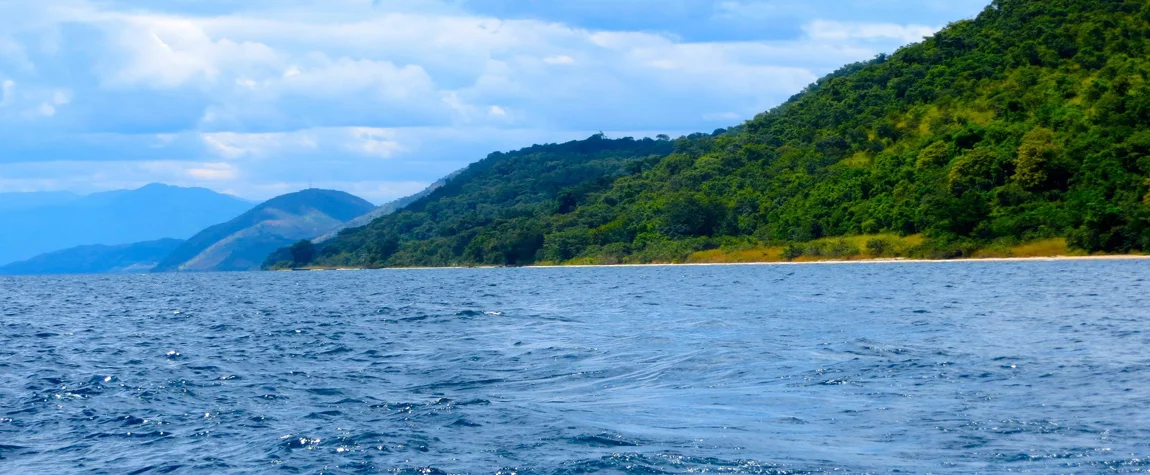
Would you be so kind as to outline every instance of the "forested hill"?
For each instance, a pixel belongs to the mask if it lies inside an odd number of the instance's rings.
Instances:
[[[669,140],[606,139],[600,134],[585,140],[560,144],[538,145],[510,153],[494,153],[459,172],[440,187],[396,213],[380,217],[367,226],[343,231],[338,237],[322,244],[317,255],[318,263],[335,266],[441,266],[477,263],[532,264],[549,226],[547,217],[569,213],[580,204],[592,202],[619,177],[642,172],[673,151]],[[267,266],[290,264],[279,261],[285,250],[271,256]],[[295,262],[294,265],[306,265],[310,262]]]
[[[673,141],[674,151],[651,167],[627,165],[581,185],[577,193],[551,195],[538,189],[533,173],[515,174],[499,170],[541,166],[550,159],[524,151],[517,162],[495,154],[403,213],[377,221],[366,229],[347,234],[322,251],[316,264],[381,266],[464,264],[522,264],[543,261],[681,261],[693,252],[712,248],[799,243],[826,237],[886,233],[926,237],[916,252],[933,257],[963,257],[982,247],[1064,237],[1074,247],[1088,251],[1124,252],[1150,249],[1150,84],[1150,4],[1143,0],[997,0],[975,19],[956,22],[927,40],[865,63],[850,65],[812,85],[781,106],[723,134],[697,135]],[[443,219],[446,210],[470,209],[455,219]],[[536,206],[518,206],[518,194],[535,200]],[[603,179],[623,175],[607,185]]]

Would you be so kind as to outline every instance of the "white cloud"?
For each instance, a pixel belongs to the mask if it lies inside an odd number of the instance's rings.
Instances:
[[[45,117],[54,117],[58,111],[59,107],[69,104],[72,100],[72,93],[67,90],[57,90],[52,92],[49,99],[41,103],[36,109],[36,113]]]
[[[64,105],[69,104],[72,100],[72,95],[71,91],[65,90],[57,90],[52,93],[52,103],[55,105]]]
[[[350,150],[370,156],[382,158],[390,158],[402,149],[399,143],[394,139],[395,135],[392,131],[378,128],[356,127],[349,130],[350,134],[354,140],[347,145]]]
[[[8,79],[0,82],[0,123],[6,118],[21,121],[41,122],[43,118],[55,117],[62,107],[72,102],[74,93],[67,89],[53,89],[33,84],[29,85],[22,84],[18,87],[15,81]]]
[[[205,187],[255,200],[261,200],[307,188],[309,180],[285,180],[281,177],[273,177],[254,184],[246,180],[244,171],[238,164],[223,162],[196,162],[169,160],[139,161],[76,161],[64,160],[36,163],[0,164],[0,192],[15,192],[67,190],[79,193],[88,193],[118,189],[132,189],[156,182],[188,187],[195,186]],[[398,198],[416,193],[426,187],[431,181],[372,179],[374,178],[332,179],[326,178],[311,180],[310,185],[315,187],[342,190],[380,204]]]
[[[528,20],[505,20],[459,15],[400,13],[360,10],[358,15],[317,22],[291,15],[270,16],[178,17],[147,14],[114,14],[107,22],[123,28],[116,35],[127,59],[105,75],[111,86],[195,87],[208,101],[197,127],[211,131],[292,130],[303,126],[348,125],[379,127],[475,124],[498,118],[510,126],[544,122],[554,127],[584,127],[596,119],[604,127],[659,125],[645,122],[660,116],[664,122],[689,121],[702,112],[662,106],[680,115],[641,111],[693,89],[700,99],[760,108],[775,104],[819,76],[805,64],[817,56],[830,70],[842,63],[874,56],[873,49],[828,47],[820,43],[685,43],[666,35],[636,32],[588,31],[559,24]],[[530,112],[513,116],[490,109],[495,101],[505,113],[508,105]],[[541,64],[566,66],[565,70],[540,69],[531,58],[543,58]],[[830,35],[830,25],[815,24],[818,35]],[[569,108],[577,95],[587,107]],[[616,109],[626,100],[637,103],[632,108]],[[575,61],[574,51],[587,60]]]
[[[880,39],[885,40],[895,40],[908,43],[919,41],[935,33],[939,29],[921,25],[901,25],[886,23],[850,23],[820,20],[815,20],[803,28],[812,39],[823,41],[870,40]]]
[[[202,186],[254,199],[264,199],[306,187],[309,181],[316,187],[344,190],[380,203],[419,191],[423,186],[486,156],[490,151],[519,149],[524,144],[558,142],[585,138],[598,131],[556,131],[544,129],[509,129],[481,126],[474,128],[316,128],[284,133],[258,134],[188,132],[151,135],[87,135],[71,137],[67,142],[44,137],[42,146],[17,156],[0,156],[0,191],[59,190],[86,192],[138,187],[154,181],[182,186]],[[676,136],[693,131],[607,131],[609,137],[643,137],[668,132]],[[84,161],[52,158],[73,155],[78,148],[87,151]],[[42,161],[9,161],[24,156],[43,157]],[[126,152],[134,157],[128,159],[119,158]]]
[[[153,15],[110,14],[102,16],[98,26],[105,28],[111,41],[122,53],[117,61],[103,64],[100,69],[104,85],[121,88],[139,86],[163,89],[179,87],[192,82],[214,82],[223,74],[260,70],[276,66],[282,61],[272,48],[257,42],[237,42],[227,38],[214,39],[205,32],[200,21],[195,19]]]
[[[737,113],[731,112],[723,112],[721,113],[711,113],[703,114],[702,118],[707,121],[718,122],[722,122],[733,123],[741,118]]]
[[[754,2],[732,1],[722,1],[717,5],[716,9],[718,16],[730,19],[737,19],[745,21],[750,20],[760,20],[784,14],[794,9],[794,5],[789,5],[762,1]]]
[[[29,58],[25,49],[24,45],[10,38],[0,36],[0,66],[7,65],[23,72],[30,73],[35,71],[35,66]]]
[[[179,161],[173,160],[131,161],[88,161],[60,160],[56,161],[9,164],[0,164],[0,192],[11,191],[27,191],[31,189],[52,190],[69,190],[86,193],[116,189],[138,188],[149,183],[160,182],[181,186],[207,186],[219,189],[218,182],[238,179],[238,171],[225,163]],[[34,184],[31,188],[27,187],[28,182]]]
[[[318,17],[300,1],[276,10],[254,10],[219,16],[193,16],[110,9],[80,0],[72,0],[77,6],[65,20],[93,24],[106,34],[105,54],[94,59],[103,86],[119,91],[179,90],[185,101],[203,103],[196,115],[174,123],[181,128],[191,125],[205,132],[291,131],[309,127],[474,126],[496,120],[508,127],[541,124],[554,128],[686,127],[713,108],[734,109],[741,117],[774,105],[822,74],[844,63],[869,58],[879,51],[856,43],[863,40],[914,37],[919,27],[813,22],[807,28],[809,38],[776,42],[690,43],[666,34],[589,30],[537,20],[506,20],[464,14],[452,8],[390,10],[348,0],[340,3],[338,12]],[[727,2],[718,9],[747,15],[746,9],[777,10],[779,4]]]
[[[557,56],[552,56],[544,58],[544,62],[548,64],[555,65],[566,65],[575,63],[575,59],[570,56],[564,55],[559,55]]]
[[[494,150],[515,149],[537,143],[583,138],[598,130],[652,130],[651,134],[703,130],[734,123],[776,105],[826,72],[915,40],[933,29],[914,25],[801,19],[805,33],[779,39],[748,41],[688,41],[673,33],[604,30],[555,21],[502,19],[465,12],[466,3],[444,0],[373,3],[367,0],[291,0],[201,3],[136,0],[54,0],[50,2],[0,2],[0,30],[24,43],[0,36],[0,164],[81,156],[91,160],[110,160],[99,183],[123,183],[110,177],[117,171],[133,178],[152,170],[154,181],[191,182],[237,190],[262,190],[273,184],[296,185],[320,173],[325,183],[427,183]],[[724,1],[706,10],[742,20],[793,15],[807,8],[794,2]],[[46,179],[54,172],[40,167],[44,175],[27,179]],[[219,14],[201,13],[208,8],[225,10]]]
[[[344,191],[372,202],[379,205],[404,197],[413,195],[425,189],[432,182],[420,181],[395,181],[373,180],[340,181],[318,180],[300,180],[263,183],[253,187],[246,187],[241,190],[234,190],[224,189],[228,193],[255,199],[264,199],[309,188],[334,189]]]
[[[16,83],[11,80],[4,80],[0,85],[0,107],[7,107],[13,102]]]
[[[264,158],[282,152],[286,149],[293,149],[297,151],[304,149],[314,149],[318,146],[311,134],[306,131],[294,133],[248,133],[226,132],[203,133],[199,134],[204,144],[216,155],[225,159],[256,158]]]
[[[237,179],[238,174],[238,170],[234,165],[227,163],[206,163],[201,167],[188,169],[186,173],[193,178],[212,181],[224,181]]]

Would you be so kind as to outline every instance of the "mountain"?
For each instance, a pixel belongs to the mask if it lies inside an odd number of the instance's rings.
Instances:
[[[398,199],[383,205],[363,215],[349,221],[341,225],[335,229],[311,241],[317,244],[333,239],[341,232],[346,229],[356,228],[365,226],[381,216],[392,214],[428,195],[445,184],[450,179],[459,173],[455,172],[448,176],[433,183],[423,190],[413,195]]]
[[[241,199],[200,188],[184,188],[155,184],[134,190],[114,191],[81,196],[63,194],[23,193],[0,195],[0,264],[26,259],[43,253],[84,245],[116,245],[168,238],[186,239],[207,226],[233,218],[251,208],[253,204]]]
[[[160,263],[153,271],[159,272],[182,271],[238,271],[258,269],[266,257],[278,248],[303,240],[314,238],[372,210],[374,206],[365,200],[340,191],[310,189],[274,198],[230,221],[207,228],[189,239]]]
[[[183,240],[173,239],[160,240],[113,246],[96,245],[82,246],[40,255],[28,260],[0,266],[0,275],[82,274],[123,273],[142,273],[150,271],[158,262],[182,244]]]
[[[788,259],[821,252],[819,239],[867,235],[905,236],[904,255],[944,258],[974,255],[981,250],[1043,240],[1064,242],[1080,252],[1150,252],[1150,2],[1126,0],[996,0],[974,19],[955,22],[921,43],[840,70],[818,81],[780,106],[722,134],[696,134],[675,140],[673,153],[601,187],[535,208],[517,206],[517,200],[500,194],[506,188],[544,195],[547,184],[515,172],[517,166],[546,170],[550,155],[494,155],[408,208],[323,244],[312,264],[380,266],[464,264],[520,264],[547,261],[640,262],[683,261],[700,252],[741,252],[767,246],[785,246]],[[866,244],[870,254],[885,255],[888,245],[877,239]],[[854,244],[843,239],[832,252],[849,255]]]

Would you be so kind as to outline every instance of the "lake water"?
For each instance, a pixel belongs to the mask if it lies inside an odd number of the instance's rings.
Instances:
[[[0,473],[257,473],[640,473],[1005,472],[1137,472],[1150,467],[1150,261],[1079,261],[780,266],[505,269],[0,278]]]

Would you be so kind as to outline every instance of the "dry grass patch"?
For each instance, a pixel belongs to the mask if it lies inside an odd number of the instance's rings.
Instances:
[[[1070,249],[1065,238],[1052,238],[1033,241],[1013,246],[990,246],[976,252],[973,257],[978,258],[1026,258],[1072,256],[1085,256],[1085,252]]]
[[[867,152],[858,152],[853,155],[845,159],[841,163],[845,166],[851,168],[864,168],[868,166],[872,163],[872,159]]]
[[[688,257],[687,263],[712,263],[716,264],[729,263],[781,262],[786,260],[783,256],[783,248],[763,247],[758,248],[731,250],[718,249],[695,252]]]

